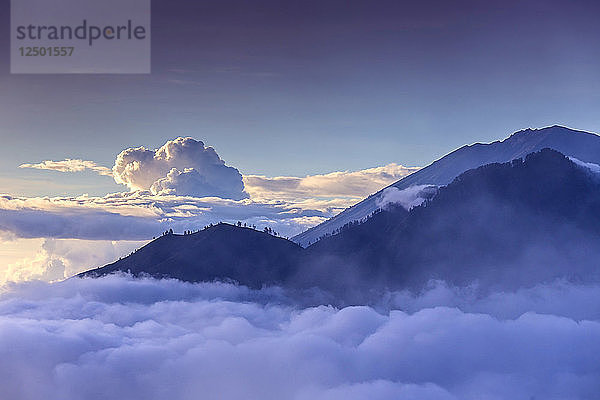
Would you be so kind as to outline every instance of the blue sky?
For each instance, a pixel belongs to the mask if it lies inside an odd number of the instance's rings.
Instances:
[[[152,5],[152,75],[9,75],[9,1],[0,3],[0,87],[0,265],[0,282],[54,276],[62,277],[115,260],[166,229],[197,229],[211,222],[241,220],[259,227],[269,226],[288,237],[317,224],[424,165],[465,144],[503,139],[519,129],[557,124],[594,132],[600,132],[600,26],[597,22],[600,4],[592,1],[337,1],[225,1],[153,0]],[[78,158],[88,163],[68,162],[41,170],[19,165]],[[126,175],[129,168],[149,154],[154,158],[133,176]],[[97,171],[61,173],[56,168],[93,166]],[[227,173],[216,167],[221,160],[238,170]],[[169,147],[181,153],[171,161],[163,156]],[[113,178],[108,170],[118,160],[122,168]],[[215,198],[216,193],[236,193],[233,199]],[[228,177],[229,187],[222,186],[221,173]],[[134,151],[144,145],[151,153]],[[203,171],[208,164],[214,173]]]
[[[110,167],[121,149],[143,145],[154,149],[177,136],[192,136],[216,148],[222,158],[245,174],[286,175],[300,176],[339,170],[357,170],[395,162],[410,166],[423,165],[465,143],[500,139],[521,128],[560,124],[593,131],[600,131],[600,119],[596,111],[600,105],[600,28],[594,20],[600,7],[592,2],[529,1],[525,2],[441,2],[355,1],[255,2],[153,1],[153,74],[145,76],[75,75],[9,75],[9,57],[0,58],[0,135],[3,144],[0,162],[0,181],[6,192],[24,195],[102,193],[119,189],[109,178],[88,174],[65,176],[17,169],[19,164],[49,159],[82,158]],[[0,17],[6,33],[0,37],[0,52],[8,53],[8,4],[2,3]]]

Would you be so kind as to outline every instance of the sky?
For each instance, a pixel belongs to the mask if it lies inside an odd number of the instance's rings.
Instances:
[[[69,273],[107,261],[142,244],[170,224],[177,229],[194,229],[212,221],[241,219],[260,225],[272,225],[287,235],[296,234],[464,144],[499,140],[523,128],[558,124],[594,132],[600,131],[600,28],[596,20],[600,5],[592,1],[284,1],[152,1],[152,73],[147,75],[10,75],[9,70],[9,1],[3,0],[0,8],[0,98],[0,239],[0,262],[5,262],[4,278],[42,275],[63,269]],[[132,151],[142,145],[151,152],[185,137],[194,137],[196,150],[208,155],[212,146],[217,158],[191,159],[185,150],[171,161],[159,157],[132,176],[126,168],[143,155]],[[83,241],[107,257],[93,261],[72,255]],[[117,174],[113,169],[123,153],[132,157]],[[197,174],[204,162],[214,166],[214,173]],[[77,221],[95,220],[80,228]],[[229,185],[217,183],[225,176]]]

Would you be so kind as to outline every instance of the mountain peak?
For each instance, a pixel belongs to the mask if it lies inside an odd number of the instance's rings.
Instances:
[[[512,134],[507,138],[501,141],[503,142],[511,140],[520,139],[537,139],[554,135],[565,135],[569,136],[578,135],[587,135],[599,137],[597,134],[581,130],[577,130],[560,125],[553,125],[549,126],[540,128],[528,128],[517,131]]]
[[[166,277],[195,282],[210,281],[220,278],[241,282],[255,288],[277,281],[289,274],[292,267],[296,265],[295,259],[302,249],[296,244],[283,238],[250,228],[240,227],[224,223],[220,223],[191,234],[168,234],[160,237],[128,256],[104,267],[86,272],[79,276],[102,276],[116,271],[129,272],[134,275],[145,274],[159,278]]]
[[[554,125],[538,129],[528,128],[514,133],[504,140],[463,146],[429,165],[391,185],[399,190],[403,190],[416,185],[432,185],[441,186],[446,185],[463,172],[491,163],[504,163],[518,158],[522,158],[531,153],[547,148],[553,149],[568,156],[576,158],[584,162],[600,164],[600,136],[593,133],[573,129],[558,125]],[[303,246],[316,242],[321,237],[331,234],[344,225],[354,221],[363,219],[378,209],[378,202],[384,189],[321,224],[306,231],[291,239]]]
[[[600,184],[597,178],[579,167],[563,154],[552,149],[543,149],[510,162],[489,164],[462,173],[448,185],[440,188],[435,197],[406,213],[393,210],[385,210],[361,224],[324,239],[306,250],[312,257],[310,265],[318,272],[337,265],[355,274],[354,281],[377,280],[387,287],[391,286],[420,288],[431,279],[438,279],[460,285],[475,282],[486,287],[516,288],[562,277],[577,279],[599,278],[596,266],[597,253],[600,240]]]

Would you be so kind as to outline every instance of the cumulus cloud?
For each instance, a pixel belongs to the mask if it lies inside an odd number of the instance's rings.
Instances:
[[[261,199],[270,199],[277,198],[286,199],[347,197],[359,200],[377,191],[418,170],[418,167],[407,167],[393,163],[382,167],[371,168],[353,172],[345,171],[302,177],[267,177],[259,175],[244,175],[245,188],[252,198]]]
[[[600,389],[600,365],[596,359],[600,348],[600,325],[596,305],[600,303],[600,287],[562,286],[537,291],[537,295],[548,296],[562,295],[564,302],[553,301],[544,314],[528,311],[513,317],[496,317],[496,313],[502,302],[526,304],[525,295],[498,293],[493,307],[472,299],[475,312],[453,306],[424,307],[409,311],[401,308],[379,311],[366,305],[338,308],[327,306],[300,306],[286,299],[286,294],[275,288],[256,291],[225,284],[195,284],[111,276],[99,279],[75,279],[51,285],[36,283],[12,285],[0,299],[0,378],[3,398],[19,400],[51,400],[123,398],[132,399],[232,399],[463,399],[594,399]],[[596,311],[574,310],[586,304]],[[583,320],[569,315],[577,311]],[[415,296],[412,304],[423,300]]]
[[[187,195],[199,197],[209,197],[214,196],[239,200],[249,196],[245,193],[241,173],[235,168],[227,166],[212,147],[206,147],[203,142],[190,137],[186,138],[181,137],[167,142],[157,150],[150,150],[143,147],[125,149],[118,155],[113,168],[113,174],[116,182],[127,186],[132,190],[148,190],[155,194],[170,194]]]
[[[170,170],[166,177],[159,179],[152,184],[150,191],[154,194],[162,195],[166,194],[173,195],[201,197],[213,197],[230,198],[238,200],[249,196],[240,190],[239,185],[234,185],[233,192],[230,185],[215,185],[215,182],[209,182],[205,175],[192,168],[187,168],[181,171],[174,168]]]
[[[7,243],[0,243],[0,253],[14,253],[13,257],[6,254],[0,257],[0,285],[10,282],[18,282],[34,280],[49,281],[61,280],[87,270],[102,266],[115,261],[120,257],[128,254],[147,243],[147,241],[117,241],[66,239],[50,239],[17,239]]]
[[[392,204],[398,204],[407,210],[422,204],[426,199],[431,198],[435,193],[438,187],[431,185],[415,185],[402,190],[395,187],[390,187],[385,189],[376,201],[377,207],[381,208],[385,208]]]
[[[10,282],[20,282],[32,280],[40,280],[50,282],[60,280],[66,278],[66,269],[64,263],[60,258],[56,258],[49,254],[45,249],[41,248],[35,253],[27,257],[18,259],[10,263],[2,265],[0,269],[0,285]]]
[[[49,170],[61,172],[82,172],[86,170],[92,171],[104,176],[113,176],[111,169],[97,164],[93,161],[77,159],[67,159],[60,161],[55,161],[47,160],[36,164],[28,163],[19,165],[19,168],[27,168],[43,170]]]

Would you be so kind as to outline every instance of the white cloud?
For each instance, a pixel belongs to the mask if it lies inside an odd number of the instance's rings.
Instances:
[[[385,208],[392,204],[400,204],[404,209],[408,210],[423,203],[427,199],[431,197],[435,192],[437,187],[433,185],[415,185],[402,190],[395,187],[386,188],[376,200],[377,207],[381,208]]]
[[[190,284],[173,281],[135,280],[125,277],[110,276],[101,279],[71,280],[51,285],[34,283],[11,286],[0,299],[0,382],[3,398],[14,400],[52,400],[124,398],[129,399],[224,399],[434,399],[438,400],[513,399],[594,399],[600,389],[600,367],[596,358],[600,348],[600,324],[596,305],[600,303],[600,287],[552,286],[536,289],[540,305],[550,299],[543,314],[528,312],[507,318],[497,316],[497,307],[517,302],[527,308],[527,295],[498,293],[493,306],[470,299],[468,306],[479,311],[443,306],[419,308],[409,312],[396,309],[380,313],[365,305],[338,309],[326,306],[304,307],[289,301],[278,288],[255,291],[224,284]],[[578,313],[582,320],[571,318],[571,313]]]
[[[30,249],[34,252],[24,258],[19,257],[15,260],[7,260],[7,257],[3,257],[5,263],[0,268],[0,285],[10,282],[19,282],[31,280],[54,281],[63,279],[67,277],[64,263],[60,258],[54,257],[45,250],[43,246],[37,249]]]
[[[17,282],[33,280],[52,281],[61,280],[87,270],[108,264],[144,245],[147,241],[115,241],[64,239],[17,239],[10,242],[0,243],[0,285],[10,282]]]
[[[204,197],[211,196],[209,197],[231,198],[237,200],[248,197],[248,195],[240,190],[244,186],[235,185],[235,189],[231,191],[230,187],[223,188],[222,185],[217,185],[210,183],[206,177],[193,168],[187,168],[182,171],[173,168],[165,177],[155,181],[150,188],[151,193],[159,195],[178,195],[183,196]]]
[[[112,176],[112,172],[109,168],[99,165],[92,161],[77,159],[67,159],[60,161],[54,161],[48,160],[35,164],[28,163],[20,165],[19,168],[27,168],[43,170],[49,170],[61,172],[82,172],[86,170],[92,171],[104,176]]]
[[[393,163],[382,167],[371,168],[352,172],[345,171],[302,177],[288,177],[284,176],[271,178],[258,175],[244,175],[245,190],[255,199],[277,199],[340,198],[346,197],[359,200],[377,191],[418,170],[418,167],[406,167]]]
[[[125,149],[118,155],[113,168],[113,174],[116,182],[127,185],[132,191],[139,190],[148,190],[155,194],[174,194],[202,197],[214,196],[238,200],[247,197],[242,180],[242,176],[237,169],[227,166],[212,147],[205,147],[204,143],[189,137],[185,138],[180,137],[174,140],[166,142],[163,146],[156,150],[150,150],[143,147]]]

